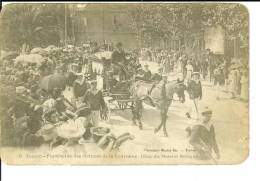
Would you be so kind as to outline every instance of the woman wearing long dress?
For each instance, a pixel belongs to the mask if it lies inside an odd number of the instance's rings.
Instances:
[[[232,65],[231,68],[231,70],[229,76],[229,92],[230,92],[232,96],[231,98],[235,98],[237,96],[238,78],[239,70],[238,72],[237,67],[236,65]]]
[[[249,89],[249,85],[248,72],[246,71],[244,71],[240,81],[241,85],[241,92],[240,96],[241,100],[246,101],[248,101],[249,94],[249,90],[247,89]]]
[[[163,73],[165,74],[169,74],[171,71],[171,64],[170,60],[168,56],[164,56],[166,57],[164,58],[162,63],[163,65]]]
[[[193,71],[193,67],[191,61],[188,61],[188,64],[186,66],[186,72],[187,70],[186,79],[188,83],[191,79]]]

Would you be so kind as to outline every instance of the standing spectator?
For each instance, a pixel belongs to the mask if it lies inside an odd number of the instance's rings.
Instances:
[[[215,153],[218,160],[220,157],[218,145],[216,139],[215,130],[214,126],[211,121],[212,113],[210,109],[206,107],[201,113],[202,117],[201,123],[196,125],[195,125],[191,128],[188,127],[186,130],[190,136],[189,143],[193,146],[196,151],[198,155],[198,159],[207,160],[213,159],[212,152],[213,150]]]
[[[174,72],[175,62],[176,60],[174,54],[170,56],[169,55],[170,61],[170,71],[173,72]]]
[[[86,91],[86,92],[84,95],[83,102],[90,106],[91,112],[91,117],[92,123],[96,128],[99,124],[100,119],[101,120],[100,114],[102,113],[100,111],[103,109],[105,109],[105,102],[103,98],[102,92],[101,91],[97,89],[97,82],[98,81],[94,80],[90,82],[91,86],[90,90]]]
[[[201,68],[203,79],[205,80],[208,73],[208,64],[207,60],[203,60],[201,64]]]
[[[199,100],[203,99],[202,98],[202,88],[201,83],[199,77],[200,76],[199,72],[194,72],[192,75],[192,79],[189,83],[188,81],[188,86],[187,90],[189,94],[190,98],[189,104],[188,106],[189,108],[186,114],[187,117],[190,118],[192,113],[193,114],[196,113],[195,119],[198,119],[199,117]]]
[[[200,72],[201,70],[200,71],[201,66],[199,61],[197,59],[193,59],[193,71],[196,72]]]
[[[221,86],[223,85],[225,80],[224,79],[223,67],[222,66],[218,66],[220,67],[215,68],[214,73],[214,86]]]
[[[248,90],[249,86],[249,82],[248,73],[246,69],[245,68],[242,72],[242,76],[240,81],[241,85],[241,92],[240,96],[241,100],[246,101],[248,101],[249,95],[248,96],[249,91]]]
[[[170,58],[166,55],[165,55],[163,60],[162,63],[163,69],[163,73],[166,74],[170,73],[171,69],[171,65]]]
[[[181,64],[182,66],[180,67],[182,67],[183,79],[185,79],[187,74],[187,70],[186,67],[187,63],[187,59],[186,55],[181,56],[181,60],[180,58]]]
[[[229,75],[228,79],[229,91],[231,94],[231,98],[233,98],[237,97],[237,93],[239,77],[238,65],[233,62],[230,68],[231,69]]]
[[[191,79],[193,71],[192,61],[190,60],[189,60],[186,66],[186,70],[187,72],[186,79],[188,83]]]
[[[215,69],[215,62],[214,61],[212,52],[210,52],[207,58],[208,59],[209,67],[209,71],[210,81],[212,81],[214,69]]]

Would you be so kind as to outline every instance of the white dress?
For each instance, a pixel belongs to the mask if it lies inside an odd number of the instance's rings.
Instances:
[[[248,88],[249,90],[249,81],[247,76],[242,76],[241,79],[240,84],[241,82],[241,92],[240,97],[245,100],[248,100],[249,94],[248,95],[249,91]]]
[[[189,64],[185,66],[187,67],[186,68],[187,72],[186,77],[187,80],[191,80],[192,75],[193,71],[193,66]]]

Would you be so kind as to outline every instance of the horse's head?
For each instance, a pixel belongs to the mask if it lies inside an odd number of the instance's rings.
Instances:
[[[178,97],[180,102],[183,103],[185,102],[185,95],[184,91],[186,90],[186,85],[182,82],[177,82],[179,83],[175,83],[173,89],[174,93],[177,94]]]

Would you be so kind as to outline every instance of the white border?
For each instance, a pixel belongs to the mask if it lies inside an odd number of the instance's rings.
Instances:
[[[13,181],[17,180],[22,181],[38,181],[61,180],[65,181],[78,180],[90,181],[101,180],[108,180],[119,181],[124,180],[129,181],[144,180],[155,181],[174,180],[180,181],[184,180],[217,181],[223,180],[246,181],[246,180],[251,181],[260,180],[259,167],[260,169],[260,151],[259,147],[260,131],[260,120],[257,119],[260,106],[260,85],[257,77],[260,77],[260,49],[258,44],[260,43],[260,20],[259,22],[260,14],[260,3],[254,2],[239,2],[245,5],[249,9],[250,17],[250,99],[250,156],[245,162],[239,165],[211,166],[89,166],[85,167],[81,166],[10,166],[2,165],[2,180],[7,181]]]

